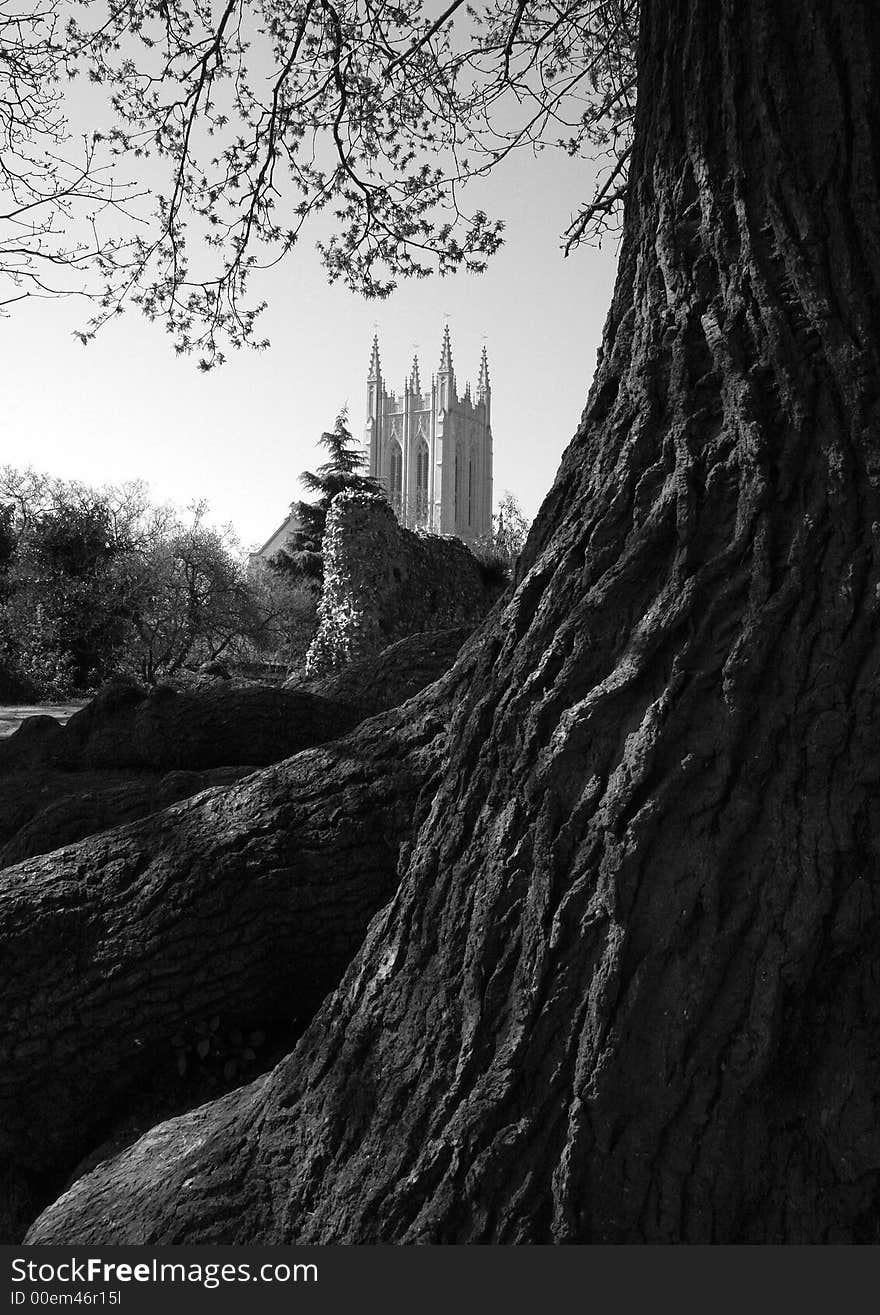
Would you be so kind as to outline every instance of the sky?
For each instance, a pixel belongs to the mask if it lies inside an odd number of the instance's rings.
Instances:
[[[616,268],[615,242],[562,255],[558,236],[590,188],[593,166],[547,151],[537,158],[524,152],[490,181],[484,203],[507,220],[506,244],[482,276],[459,275],[407,282],[386,301],[369,301],[328,283],[308,240],[254,286],[270,303],[258,326],[272,344],[265,352],[230,352],[225,365],[203,375],[192,357],[177,357],[167,334],[133,308],[84,348],[72,335],[88,318],[88,308],[73,300],[18,303],[0,323],[3,381],[0,462],[95,484],[145,479],[155,500],[184,506],[207,499],[211,522],[232,525],[244,547],[252,549],[270,537],[302,490],[297,476],[324,459],[315,442],[346,403],[354,437],[363,441],[367,371],[373,332],[377,332],[387,386],[400,389],[417,351],[424,382],[438,366],[444,322],[448,320],[459,392],[469,378],[474,385],[484,340],[491,370],[495,500],[509,489],[531,519],[551,485],[562,453],[577,426],[592,376]]]

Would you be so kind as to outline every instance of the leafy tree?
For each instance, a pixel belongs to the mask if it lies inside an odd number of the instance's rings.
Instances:
[[[65,633],[59,620],[42,602],[35,605],[26,589],[18,588],[9,595],[0,613],[0,665],[4,673],[4,684],[14,691],[5,697],[39,701],[64,699],[78,692],[74,659],[67,645]]]
[[[112,670],[123,639],[124,610],[115,594],[113,562],[129,547],[113,536],[108,509],[95,499],[85,506],[74,489],[70,498],[56,484],[51,507],[33,508],[17,539],[11,567],[6,576],[6,600],[0,620],[3,648],[9,661],[48,694],[60,695],[97,684]],[[8,528],[13,531],[12,508]]]
[[[318,593],[323,582],[323,543],[327,513],[333,498],[342,491],[384,492],[383,486],[371,476],[363,474],[364,458],[362,451],[356,447],[348,426],[347,413],[344,409],[337,417],[332,431],[325,431],[317,442],[328,452],[328,460],[315,471],[306,471],[299,477],[307,489],[319,496],[312,502],[301,500],[293,503],[291,509],[298,522],[298,528],[291,536],[287,545],[275,558],[273,564],[277,571],[305,584]]]
[[[253,571],[249,577],[249,585],[264,621],[259,631],[250,642],[244,641],[239,646],[244,662],[250,658],[257,663],[267,662],[282,665],[292,672],[299,671],[317,627],[317,596],[314,589],[290,572],[283,570]]]
[[[102,521],[108,544],[114,551],[140,547],[162,532],[174,513],[171,508],[153,506],[145,482],[137,480],[98,489],[78,481],[64,480],[30,468],[22,470],[7,465],[0,467],[0,503],[11,509],[13,533],[17,539],[30,534],[36,521],[47,514],[56,514],[62,518],[93,515]]]
[[[187,521],[168,507],[153,507],[142,483],[100,489],[5,467],[0,473],[0,494],[9,500],[2,522],[9,540],[4,606],[0,607],[0,653],[7,667],[45,698],[95,687],[117,671],[132,672],[151,684],[225,655],[228,659],[275,642],[283,602],[247,578],[243,555],[230,529],[216,530],[205,524],[206,505],[196,504]]]
[[[128,609],[131,631],[120,664],[150,684],[223,657],[233,659],[247,643],[260,644],[272,618],[262,610],[256,591],[247,578],[245,563],[231,530],[219,531],[204,525],[205,504],[194,506],[189,524],[177,523],[138,558],[128,581]]]
[[[515,496],[506,490],[499,502],[493,518],[493,540],[495,548],[506,561],[511,571],[524,547],[530,523]]]
[[[6,577],[6,600],[0,615],[0,645],[8,665],[24,677],[34,691],[44,697],[61,696],[99,684],[116,669],[127,636],[127,563],[167,521],[168,509],[153,509],[141,482],[99,490],[76,481],[63,481],[39,472],[4,467],[0,469],[0,499],[5,503],[12,550]]]
[[[16,542],[13,526],[13,509],[11,505],[0,505],[0,592],[3,587],[2,582],[8,572],[13,556]]]
[[[525,543],[529,523],[516,497],[508,489],[502,496],[493,517],[492,533],[478,540],[473,546],[473,551],[485,568],[499,583],[506,582],[512,577],[516,563]]]

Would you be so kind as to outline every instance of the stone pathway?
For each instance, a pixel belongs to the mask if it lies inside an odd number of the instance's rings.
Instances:
[[[88,700],[75,700],[61,704],[0,706],[0,738],[11,735],[26,718],[41,715],[50,715],[64,724],[72,714],[85,705]]]

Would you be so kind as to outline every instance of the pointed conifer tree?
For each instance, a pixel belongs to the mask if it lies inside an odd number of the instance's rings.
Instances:
[[[328,459],[315,471],[304,471],[299,478],[307,490],[317,496],[315,501],[298,500],[292,504],[291,510],[299,524],[286,545],[273,559],[271,564],[277,572],[301,581],[316,592],[320,591],[323,581],[323,542],[327,513],[333,498],[342,491],[384,492],[382,485],[372,477],[363,473],[364,459],[362,451],[356,447],[348,423],[347,408],[343,408],[336,418],[333,430],[323,432],[318,442],[328,453]]]

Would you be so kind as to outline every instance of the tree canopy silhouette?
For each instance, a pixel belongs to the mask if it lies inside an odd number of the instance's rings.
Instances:
[[[0,183],[9,203],[0,220],[0,267],[16,296],[51,263],[85,271],[80,286],[97,302],[84,341],[130,301],[167,325],[181,351],[196,350],[205,369],[222,359],[225,345],[260,344],[254,327],[262,302],[249,294],[250,275],[288,255],[311,225],[327,275],[368,296],[386,297],[401,278],[464,269],[480,272],[502,241],[503,218],[465,207],[462,188],[519,148],[552,144],[574,156],[599,150],[610,158],[597,194],[567,226],[566,250],[613,217],[625,184],[634,96],[635,0],[580,0],[568,5],[501,0],[476,8],[455,0],[436,15],[419,0],[383,6],[356,0],[234,0],[215,7],[187,0],[81,4],[50,0],[32,14],[18,14],[7,0],[0,12],[0,82],[7,78],[6,129],[13,155]],[[107,93],[98,128],[85,133],[82,177],[27,154],[33,135],[47,132],[60,150],[74,131],[63,115],[66,91],[73,115],[78,77]],[[101,172],[114,164],[137,171],[153,190],[153,199],[124,190]],[[22,155],[29,193],[11,162]],[[119,223],[127,205],[133,222]]]
[[[355,446],[348,424],[347,411],[343,410],[336,418],[333,430],[324,432],[318,442],[328,453],[328,460],[315,471],[304,471],[299,478],[309,491],[318,495],[316,501],[298,500],[290,507],[298,523],[287,543],[272,560],[272,567],[282,575],[304,583],[319,593],[323,580],[323,543],[327,515],[333,498],[342,491],[384,492],[383,486],[372,477],[363,473],[365,461],[363,451]]]

